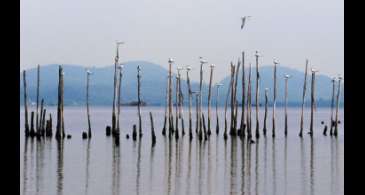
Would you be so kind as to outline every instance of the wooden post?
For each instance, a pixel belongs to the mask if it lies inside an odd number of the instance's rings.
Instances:
[[[251,120],[252,114],[252,92],[251,75],[252,74],[251,67],[251,62],[249,65],[248,88],[247,97],[247,105],[248,109],[247,114],[247,123],[246,121],[247,127],[247,140],[250,141],[252,140],[252,118]]]
[[[37,135],[38,137],[42,135],[42,128],[43,120],[42,122],[43,116],[43,112],[44,100],[42,97],[41,101],[40,112],[39,118],[38,129],[35,131],[37,131]]]
[[[204,132],[206,132],[207,132],[206,127],[205,123],[206,125],[205,120],[204,113],[202,113],[202,121]],[[207,133],[204,134],[204,138],[206,141],[208,137]]]
[[[234,132],[236,136],[237,134],[237,119],[238,109],[237,92],[238,78],[239,74],[240,64],[241,63],[239,59],[238,61],[235,73],[236,74],[234,90],[234,109],[235,107],[234,112]]]
[[[258,61],[259,55],[257,50],[255,55],[256,59],[256,96],[255,100],[256,108],[256,138],[258,139],[260,137],[259,132],[259,82],[260,78],[258,66],[260,65],[258,65]]]
[[[225,103],[225,109],[224,113],[225,121],[224,135],[224,139],[227,139],[227,114],[228,100],[231,90],[233,82],[233,77],[232,75],[234,75],[234,67],[232,63],[231,62],[231,77],[230,82],[229,84],[227,93]]]
[[[287,136],[288,125],[287,122],[288,124],[287,117],[288,117],[287,114],[287,110],[288,94],[288,79],[292,76],[288,75],[285,75],[285,120],[284,135]]]
[[[187,67],[187,80],[188,92],[188,96],[189,112],[189,136],[191,141],[193,136],[192,133],[192,114],[191,110],[192,104],[192,92],[190,83],[189,72],[192,69],[189,67]]]
[[[317,71],[313,69],[310,71],[312,72],[311,83],[311,110],[310,127],[310,133],[309,131],[310,136],[313,136],[314,116],[315,99],[315,74]]]
[[[303,121],[304,119],[304,115],[303,117],[304,111],[304,106],[305,100],[306,90],[307,78],[308,62],[308,58],[306,61],[305,72],[304,81],[303,88],[302,103],[301,112],[300,127],[300,131],[299,136],[302,137],[303,127],[304,121]]]
[[[42,119],[41,129],[40,133],[41,131],[41,136],[44,137],[45,135],[45,129],[46,129],[45,125],[46,117],[45,119],[46,113],[46,109],[44,109],[42,113],[43,114]]]
[[[337,137],[338,133],[338,124],[339,122],[338,117],[339,101],[340,101],[339,99],[341,91],[341,82],[342,78],[341,75],[338,79],[338,89],[336,99],[336,110],[335,123],[335,127],[333,135]]]
[[[46,137],[52,137],[52,117],[50,112],[49,116],[49,120],[47,120],[46,133]]]
[[[63,112],[63,70],[62,66],[59,66],[59,74],[58,93],[58,97],[57,116],[57,122],[56,131],[56,135],[55,135],[57,140],[63,139],[65,136],[64,131]]]
[[[231,108],[231,112],[230,129],[230,134],[231,136],[235,136],[234,123],[234,108],[235,110],[234,103],[235,99],[234,98],[234,91],[235,79],[234,75],[235,77],[235,67],[232,61],[231,64],[231,69],[232,67],[231,78],[232,81],[231,86],[232,84],[231,89],[231,105],[230,103]]]
[[[175,61],[171,58],[170,57],[168,61],[169,65],[169,73],[168,78],[169,76],[168,88],[169,86],[168,95],[169,93],[168,98],[169,96],[168,101],[169,107],[168,111],[169,121],[169,136],[170,138],[173,132],[173,124],[172,107],[172,69],[172,63]]]
[[[40,77],[40,66],[38,63],[37,70],[37,84],[36,99],[36,126],[35,128],[38,134],[39,124],[39,93]]]
[[[91,138],[92,137],[91,128],[90,116],[89,105],[89,86],[91,71],[87,70],[86,73],[87,73],[86,77],[87,75],[86,90],[86,100],[87,114],[88,130],[88,138]],[[119,113],[119,103],[118,105],[118,115]],[[118,126],[119,124],[119,119],[118,121]],[[119,115],[118,116],[119,118]],[[118,127],[119,129],[119,126]]]
[[[152,147],[154,147],[156,142],[156,137],[154,129],[153,117],[151,112],[149,112],[151,124],[151,131],[152,143]]]
[[[212,84],[213,74],[214,66],[216,65],[212,64],[210,66],[210,77],[209,82],[208,99],[208,130],[207,132],[209,137],[211,133],[211,127],[210,123],[211,119],[211,90]]]
[[[61,90],[60,88],[61,92],[61,115],[62,123],[61,123],[62,136],[63,138],[66,137],[65,132],[64,117],[64,74],[63,69],[62,67],[61,76],[61,82],[60,80],[61,86]]]
[[[138,101],[138,111],[139,127],[139,137],[141,138],[143,134],[142,132],[142,128],[141,113],[141,100],[140,96],[141,90],[141,85],[140,81],[141,77],[140,73],[141,69],[139,65],[137,67],[137,87],[138,91],[137,89]]]
[[[200,76],[199,93],[199,132],[201,135],[202,127],[202,96],[203,96],[202,92],[202,88],[203,72],[203,65],[207,63],[207,61],[202,59],[202,57],[200,57]],[[206,133],[205,131],[204,134]]]
[[[175,97],[175,112],[176,116],[175,121],[176,119],[175,124],[175,139],[178,140],[179,136],[179,125],[178,120],[179,116],[178,112],[179,98],[179,91],[178,87],[179,83],[179,78],[177,74],[176,79],[176,84],[175,88],[176,86]]]
[[[197,91],[195,94],[196,96],[196,100],[195,98],[196,102],[195,101],[196,109],[196,127],[195,131],[196,129],[196,133],[198,136],[200,140],[202,138],[200,132],[198,131],[199,125],[199,94]]]
[[[273,61],[274,65],[274,85],[273,89],[274,87],[273,100],[273,106],[272,123],[272,137],[275,137],[275,117],[276,105],[277,89],[277,76],[276,71],[278,62],[275,60]]]
[[[217,84],[216,85],[216,90],[217,88],[216,93],[216,99],[215,97],[216,101],[216,106],[215,104],[216,108],[216,133],[218,136],[219,132],[219,117],[218,112],[219,96],[219,87],[223,85],[219,83]]]
[[[241,112],[242,112],[241,117],[241,123],[240,128],[241,136],[244,137],[245,135],[245,126],[246,128],[245,121],[245,63],[244,52],[242,52],[242,87],[242,91]]]
[[[263,134],[265,138],[266,136],[267,127],[266,124],[267,117],[268,105],[268,88],[265,88],[265,108],[264,119],[263,130]]]
[[[333,133],[333,128],[335,125],[333,117],[334,113],[333,114],[334,107],[335,91],[335,80],[336,82],[335,78],[332,78],[331,83],[332,81],[332,89],[331,104],[331,110],[330,125],[330,134],[332,137]]]
[[[183,137],[185,134],[184,124],[183,109],[183,95],[181,87],[181,77],[180,70],[182,70],[182,68],[178,68],[178,72],[179,82],[178,81],[179,97],[178,95],[179,99],[179,118],[181,119],[182,135]]]
[[[117,69],[119,58],[119,45],[124,43],[122,42],[116,42],[116,53],[114,67],[114,77],[113,94],[113,99],[112,116],[112,133],[113,137],[116,131],[116,116],[115,109],[116,103],[115,98],[116,100],[117,87],[118,83],[117,82]]]
[[[32,111],[31,114],[31,121],[30,134],[28,134],[32,137],[36,136],[35,135],[34,122],[34,111]]]
[[[133,130],[132,135],[133,141],[136,141],[137,137],[137,131],[136,124],[133,125]]]
[[[27,96],[27,89],[26,76],[26,72],[27,71],[23,70],[23,85],[24,101],[24,110],[25,118],[24,116],[25,122],[25,136],[28,137],[30,132],[29,131],[28,114]]]
[[[166,134],[166,129],[167,119],[168,103],[168,88],[169,90],[168,85],[169,87],[168,82],[169,80],[167,76],[166,94],[165,97],[166,100],[165,105],[164,119],[164,123],[162,131],[162,135],[165,136]]]

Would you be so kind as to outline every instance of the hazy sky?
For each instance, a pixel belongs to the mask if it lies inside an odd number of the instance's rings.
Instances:
[[[177,65],[190,65],[196,67],[193,74],[194,79],[198,77],[199,56],[205,57],[209,63],[216,64],[215,78],[220,79],[229,74],[229,61],[236,61],[241,55],[242,50],[246,50],[247,62],[254,61],[254,51],[258,50],[263,56],[260,60],[261,65],[271,65],[274,56],[283,65],[302,70],[304,69],[305,58],[323,74],[331,75],[343,74],[344,68],[344,7],[343,0],[168,0],[33,0],[21,0],[21,32],[20,36],[21,44],[21,69],[33,67],[39,64],[59,63],[64,64],[78,64],[92,66],[103,66],[113,64],[115,52],[115,41],[119,40],[127,42],[121,48],[120,61],[141,60],[150,61],[167,67],[167,61],[169,57],[174,58]],[[240,30],[240,17],[246,15],[253,16],[246,24],[244,30]]]

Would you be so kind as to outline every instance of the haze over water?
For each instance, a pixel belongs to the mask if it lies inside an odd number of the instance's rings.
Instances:
[[[93,135],[91,140],[82,140],[81,133],[87,129],[86,108],[80,107],[64,107],[64,113],[66,134],[71,134],[72,138],[58,143],[54,138],[37,141],[37,139],[24,139],[24,109],[20,108],[20,188],[21,194],[87,194],[91,195],[110,194],[149,194],[153,195],[166,194],[269,194],[277,195],[290,194],[344,194],[344,130],[343,109],[340,109],[340,117],[339,134],[337,138],[322,135],[323,127],[320,123],[323,119],[327,124],[330,118],[330,108],[318,108],[315,114],[314,133],[313,139],[308,136],[310,109],[305,110],[305,127],[303,139],[298,138],[299,128],[300,108],[288,108],[288,137],[284,138],[284,108],[278,108],[276,116],[277,124],[276,139],[271,138],[271,118],[272,111],[270,107],[267,122],[268,131],[265,139],[262,134],[264,108],[260,108],[260,139],[251,145],[237,137],[229,137],[226,142],[223,138],[224,124],[224,108],[219,108],[220,120],[220,131],[218,137],[215,133],[215,111],[212,112],[212,134],[209,140],[199,143],[196,138],[195,129],[195,112],[193,112],[193,141],[189,142],[188,131],[188,117],[187,108],[184,109],[185,130],[186,134],[177,141],[173,138],[163,137],[161,133],[164,111],[164,107],[142,107],[143,137],[141,141],[134,142],[130,139],[125,138],[127,133],[131,135],[132,125],[138,123],[137,107],[121,107],[121,138],[119,147],[114,147],[112,137],[105,137],[105,127],[111,123],[111,107],[91,107],[91,122]],[[153,113],[157,140],[155,147],[151,147],[150,121],[148,114],[149,110]],[[56,107],[47,108],[47,114],[51,111],[53,120],[53,132],[56,125]],[[255,130],[255,112],[253,112],[253,130]]]

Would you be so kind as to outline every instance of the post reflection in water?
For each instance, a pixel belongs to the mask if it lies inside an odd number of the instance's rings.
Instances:
[[[259,141],[257,138],[256,142],[255,146],[256,144],[255,159],[255,179],[256,177],[255,184],[255,194],[258,195],[259,193],[259,155],[258,151],[259,145]]]
[[[44,140],[42,139],[40,139],[36,141],[36,190],[37,194],[41,194],[40,190],[41,191],[44,187],[43,186],[43,180],[44,162]]]
[[[245,161],[246,163],[245,158],[245,138],[244,138],[242,139],[241,140],[241,194],[244,195],[245,193]]]
[[[86,151],[86,163],[85,178],[85,195],[89,194],[88,193],[89,183],[89,172],[90,156],[90,139],[87,140]]]
[[[301,194],[303,195],[307,194],[306,191],[306,187],[307,183],[306,178],[306,166],[305,155],[306,157],[305,151],[304,142],[302,137],[300,140],[300,155],[301,161],[300,159],[301,180]]]
[[[284,195],[287,195],[287,138],[285,135],[284,152]]]
[[[314,141],[312,136],[310,139],[310,194],[313,195],[314,193],[314,188],[315,190],[314,186],[315,182],[314,181]]]
[[[188,157],[188,169],[186,181],[187,185],[186,194],[189,195],[190,193],[191,183],[190,185],[191,175],[191,150],[192,142],[189,141]]]
[[[22,191],[24,195],[26,193],[28,177],[27,169],[28,163],[28,157],[27,153],[28,149],[28,139],[25,139],[23,155],[23,163],[24,161],[23,169],[23,187]]]
[[[236,194],[235,188],[236,186],[236,182],[235,184],[236,178],[236,173],[237,161],[236,157],[237,151],[237,141],[236,137],[231,137],[231,155],[230,178],[230,194]]]
[[[207,192],[208,194],[212,194],[211,178],[212,176],[212,166],[211,151],[211,143],[209,139],[208,142],[208,157],[207,161],[208,165],[207,176],[207,183],[208,181],[207,188]]]
[[[264,194],[267,194],[267,139],[265,135],[264,140],[264,177],[263,186]]]
[[[247,188],[246,187],[248,194],[249,195],[251,194],[251,145],[252,145],[248,140],[247,145],[247,159],[246,157],[247,161]]]
[[[120,192],[120,147],[114,143],[114,138],[113,140],[113,146],[112,150],[113,154],[112,163],[112,194],[115,195],[119,194]],[[137,187],[137,192],[138,190],[138,185]],[[90,142],[90,139],[89,140]]]
[[[150,192],[154,191],[153,190],[153,183],[154,179],[153,181],[154,173],[154,157],[155,147],[151,147],[150,156]]]
[[[272,175],[273,179],[272,177],[273,187],[273,195],[276,195],[276,161],[275,156],[276,152],[275,147],[275,139],[272,139]]]
[[[63,163],[64,157],[64,141],[65,140],[61,139],[57,141],[57,189],[57,193],[58,195],[62,195],[63,193],[63,188],[64,170],[64,161]]]
[[[140,180],[141,170],[140,166],[141,162],[141,151],[142,139],[139,139],[138,142],[137,160],[136,167],[136,194],[139,195],[140,191]]]

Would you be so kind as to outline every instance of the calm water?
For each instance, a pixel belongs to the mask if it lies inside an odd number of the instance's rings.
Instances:
[[[291,194],[344,194],[344,156],[343,109],[339,112],[341,121],[338,139],[322,136],[323,127],[320,123],[323,119],[328,123],[330,116],[330,109],[319,108],[316,113],[314,136],[312,140],[305,132],[303,139],[298,138],[300,109],[294,108],[289,109],[289,124],[288,137],[284,138],[284,124],[283,111],[280,107],[277,112],[277,124],[276,139],[271,138],[271,108],[268,117],[268,135],[265,139],[262,135],[257,143],[250,145],[238,138],[223,139],[223,108],[221,111],[221,131],[217,137],[214,132],[208,141],[200,143],[195,139],[195,132],[193,141],[189,142],[187,134],[176,142],[174,138],[170,140],[161,135],[164,109],[155,107],[142,107],[142,114],[144,135],[141,141],[134,142],[130,139],[124,138],[127,133],[131,135],[132,125],[137,123],[136,107],[122,108],[121,117],[122,130],[121,134],[120,147],[113,147],[113,139],[105,136],[105,126],[111,122],[111,108],[95,107],[91,108],[91,115],[93,136],[91,140],[81,140],[81,133],[86,130],[87,125],[85,108],[65,107],[65,131],[72,135],[72,139],[63,141],[59,143],[54,139],[47,139],[39,141],[31,139],[24,140],[24,113],[22,107],[20,111],[20,187],[21,194],[68,194],[88,194],[92,195],[111,194],[182,194],[270,194],[274,195]],[[153,149],[151,145],[149,111],[153,113],[154,117],[157,142]],[[309,126],[309,110],[306,110],[305,127],[306,133]],[[56,108],[48,108],[47,112],[51,111],[55,125]],[[185,108],[185,129],[187,133],[187,113]],[[261,120],[260,127],[262,130],[263,110],[260,110]],[[211,126],[215,128],[215,117]],[[253,117],[253,130],[256,123]]]

